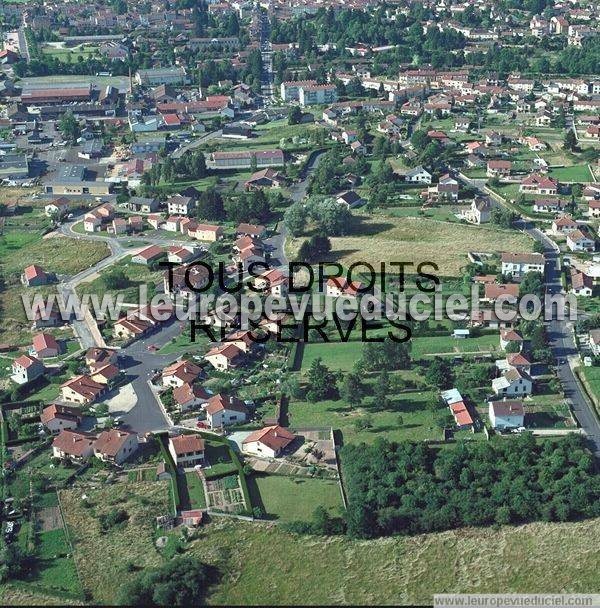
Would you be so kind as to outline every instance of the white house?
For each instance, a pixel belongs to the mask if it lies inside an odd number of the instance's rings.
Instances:
[[[566,241],[568,248],[572,251],[580,251],[593,252],[595,249],[595,241],[580,230],[575,230],[567,235]]]
[[[253,432],[242,442],[242,450],[246,453],[269,458],[273,458],[278,457],[285,448],[295,440],[295,435],[283,427],[276,425],[263,428]]]
[[[95,436],[90,434],[71,430],[62,430],[54,439],[52,445],[53,457],[63,460],[69,460],[77,462],[83,462],[93,455],[94,451]]]
[[[511,368],[505,372],[499,378],[495,378],[492,382],[492,387],[493,391],[496,395],[509,397],[516,396],[523,396],[531,394],[532,390],[532,381],[528,374],[515,368]]]
[[[514,428],[523,427],[525,414],[523,402],[518,400],[506,400],[502,401],[488,401],[489,407],[488,411],[490,422],[493,428],[500,430]]]
[[[205,409],[208,423],[212,429],[219,428],[233,424],[240,424],[245,422],[248,417],[248,409],[242,401],[234,397],[221,394],[217,394],[209,399]]]
[[[544,273],[545,259],[543,255],[539,253],[503,253],[501,256],[502,269],[501,271],[503,275],[510,275],[514,278],[521,277],[530,272],[537,272]]]
[[[182,467],[192,467],[203,464],[204,460],[204,452],[205,444],[203,439],[199,435],[193,434],[188,435],[180,435],[175,437],[169,438],[169,451],[173,457],[175,464]]]
[[[53,435],[63,430],[73,430],[77,428],[82,419],[81,411],[77,408],[56,404],[52,404],[44,408],[40,417],[40,421]]]
[[[22,355],[14,360],[12,366],[12,372],[11,379],[18,384],[25,384],[34,380],[42,375],[45,370],[43,363],[35,357],[30,355]]]
[[[432,182],[432,174],[430,173],[421,166],[419,166],[414,168],[407,172],[404,176],[405,181],[410,183],[431,184]]]

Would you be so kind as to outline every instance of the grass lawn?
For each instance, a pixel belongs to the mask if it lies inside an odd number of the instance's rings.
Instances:
[[[192,343],[190,331],[186,328],[182,333],[173,340],[163,346],[159,351],[160,354],[169,354],[183,352],[189,352],[199,350],[207,347],[210,342],[208,337],[205,333],[201,331],[196,334],[196,340]]]
[[[180,497],[183,503],[182,508],[189,509],[197,509],[206,508],[206,499],[202,483],[198,475],[194,472],[185,472],[185,475],[178,475],[178,484],[180,487]],[[183,493],[181,489],[184,484],[186,484]]]
[[[463,267],[467,264],[467,252],[472,251],[500,251],[531,252],[533,243],[531,239],[514,231],[444,222],[423,218],[394,218],[386,216],[358,216],[348,236],[331,238],[332,246],[331,258],[347,266],[355,262],[368,262],[376,266],[383,262],[397,261],[412,262],[415,266],[425,261],[432,261],[439,266],[438,276],[459,276]]]
[[[115,603],[120,586],[137,575],[126,566],[131,563],[140,568],[159,566],[163,560],[154,547],[155,529],[155,518],[168,512],[168,495],[169,487],[167,482],[130,482],[126,481],[108,486],[85,487],[85,493],[88,497],[87,506],[81,498],[82,488],[61,491],[60,496],[66,521],[75,546],[75,561],[83,580],[84,589],[96,603]],[[122,528],[103,531],[98,517],[115,509],[124,509],[128,515],[128,520]]]
[[[589,367],[585,367],[583,366],[579,368],[589,387],[591,391],[594,395],[597,401],[600,402],[600,367],[595,366]]]
[[[322,358],[324,364],[332,369],[336,369],[344,371],[350,371],[357,360],[360,359],[362,350],[360,345],[355,340],[354,342],[338,343],[309,343],[305,344],[302,362],[302,369],[307,371],[314,359]]]
[[[261,507],[268,518],[280,521],[311,521],[314,510],[318,506],[324,506],[333,515],[338,516],[343,507],[338,483],[334,480],[326,480],[315,478],[293,478],[276,475],[253,475],[248,481],[253,506]]]
[[[411,355],[414,361],[425,356],[441,353],[449,353],[456,354],[468,352],[487,352],[499,350],[499,339],[497,335],[485,335],[479,337],[460,339],[456,339],[448,336],[419,337],[411,339],[412,345]]]
[[[550,171],[550,175],[562,182],[592,182],[593,178],[586,163],[582,165],[578,165],[567,167],[553,169]]]
[[[313,427],[329,427],[340,430],[343,436],[344,443],[373,443],[380,437],[391,441],[422,440],[439,440],[442,434],[435,424],[435,417],[447,410],[428,411],[427,407],[437,396],[436,392],[424,390],[400,393],[390,398],[390,404],[386,410],[379,410],[369,401],[359,408],[352,408],[342,400],[330,400],[313,402],[303,401],[291,401],[288,406],[289,423],[292,428]],[[357,426],[359,420],[363,421],[370,420],[372,427],[365,429]],[[477,437],[469,433],[469,437]]]
[[[209,597],[209,604],[372,604],[431,605],[434,593],[504,593],[508,592],[589,593],[600,591],[597,573],[597,547],[600,540],[600,519],[574,523],[538,523],[515,527],[472,529],[467,528],[443,533],[360,541],[339,537],[328,538],[291,536],[275,525],[262,525],[243,522],[220,521],[206,526],[202,537],[195,542],[189,552],[203,561],[219,567],[225,574]],[[525,568],[514,568],[516,563],[525,564]],[[280,573],[274,580],[273,572]]]

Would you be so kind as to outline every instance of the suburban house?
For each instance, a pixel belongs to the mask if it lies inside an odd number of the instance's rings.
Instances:
[[[490,160],[487,164],[486,175],[491,178],[496,178],[507,177],[510,175],[512,168],[512,162],[507,160]]]
[[[208,351],[204,357],[214,368],[220,371],[226,371],[237,366],[241,361],[245,353],[236,345],[232,343],[218,345],[217,346]]]
[[[133,318],[123,317],[114,323],[113,329],[113,333],[116,338],[123,339],[134,339],[142,336],[152,329],[153,325],[144,320]]]
[[[531,369],[531,362],[521,350],[520,352],[508,353],[505,359],[496,360],[495,364],[498,370],[502,373],[513,367],[525,372],[529,374]]]
[[[63,430],[69,430],[76,429],[79,425],[83,417],[79,409],[58,404],[52,404],[44,408],[40,417],[42,423],[53,435]]]
[[[70,204],[68,199],[64,197],[60,197],[45,205],[44,209],[46,216],[50,217],[54,217],[60,219],[65,217],[69,212],[70,208]]]
[[[581,230],[577,229],[567,235],[566,242],[568,248],[572,251],[580,251],[591,252],[595,251],[595,240],[591,238]]]
[[[348,208],[353,208],[364,204],[364,200],[358,193],[353,190],[347,190],[349,191],[342,192],[336,195],[336,201],[338,204],[346,206]]]
[[[164,250],[160,246],[156,245],[150,245],[131,257],[131,261],[135,263],[147,265],[151,262],[160,258],[164,255]]]
[[[190,434],[188,435],[181,435],[169,438],[169,451],[173,457],[176,466],[187,467],[193,467],[197,465],[201,465],[204,461],[204,456],[205,442],[198,434]]]
[[[191,215],[195,208],[195,200],[191,197],[177,194],[166,200],[168,213],[171,215],[187,216]]]
[[[91,347],[86,351],[85,360],[86,365],[92,369],[105,366],[110,363],[115,364],[118,359],[117,351],[105,348]]]
[[[266,230],[265,226],[261,225],[257,225],[245,223],[242,223],[237,226],[236,231],[236,236],[247,236],[252,238],[257,239],[263,238],[266,234]]]
[[[404,180],[411,183],[430,184],[432,183],[432,174],[426,170],[421,166],[417,166],[404,174]]]
[[[464,212],[464,218],[469,222],[480,225],[489,222],[491,218],[491,212],[494,207],[493,203],[489,198],[477,197],[472,202],[470,208]]]
[[[596,357],[600,355],[600,329],[591,329],[588,334],[590,347],[592,352]]]
[[[567,234],[574,231],[578,229],[578,223],[569,215],[565,215],[555,219],[552,223],[552,232],[556,235]]]
[[[223,229],[221,226],[208,224],[196,224],[193,230],[189,228],[188,233],[189,236],[198,240],[211,242],[215,242],[223,238]]]
[[[540,195],[556,195],[558,192],[558,183],[555,179],[539,174],[532,174],[522,180],[519,189],[523,193],[532,193]]]
[[[503,275],[510,275],[514,278],[520,278],[530,272],[537,272],[544,273],[545,261],[543,254],[537,253],[502,253],[501,258],[501,271]]]
[[[254,287],[260,290],[267,291],[267,289],[272,296],[283,296],[288,292],[289,280],[287,276],[282,273],[280,269],[270,269],[255,278],[254,283]]]
[[[23,284],[29,287],[39,286],[48,284],[50,277],[40,266],[33,264],[24,269],[21,279]]]
[[[162,380],[163,386],[170,387],[181,387],[185,384],[191,384],[197,380],[201,374],[202,370],[199,366],[184,359],[176,362],[166,367],[162,373]]]
[[[516,284],[486,284],[484,287],[484,296],[480,299],[484,302],[494,302],[502,297],[504,301],[511,304],[516,303],[519,295],[519,286]]]
[[[52,357],[57,357],[63,350],[59,342],[51,334],[41,333],[35,335],[32,341],[32,345],[29,350],[29,354],[40,359]]]
[[[462,430],[472,428],[473,424],[473,420],[471,415],[465,403],[461,400],[449,404],[449,408],[454,418],[457,427]]]
[[[96,440],[96,436],[92,434],[66,429],[61,431],[54,439],[52,445],[53,457],[63,460],[70,460],[76,462],[84,462],[94,454],[94,444]]]
[[[499,396],[522,396],[531,394],[533,385],[531,379],[528,374],[515,368],[511,368],[492,381],[492,389],[495,394]]]
[[[580,271],[573,267],[569,268],[570,281],[571,285],[570,292],[578,296],[587,297],[591,297],[593,294],[593,278]]]
[[[94,367],[90,373],[90,378],[94,381],[103,384],[107,385],[111,383],[119,374],[119,369],[113,364],[110,363],[103,366],[98,366]]]
[[[502,430],[523,427],[524,423],[525,414],[523,402],[519,400],[505,400],[501,401],[492,401],[488,402],[488,413],[491,425],[494,429]]]
[[[559,199],[536,199],[533,203],[533,211],[539,213],[559,213],[563,212],[567,205],[566,201]]]
[[[440,177],[437,184],[428,188],[427,194],[429,198],[439,202],[444,201],[457,201],[459,196],[459,186],[458,181],[453,178],[448,174],[445,174]]]
[[[333,277],[328,279],[326,286],[326,295],[332,297],[338,297],[342,296],[357,297],[357,296],[362,288],[362,283],[359,281],[349,281],[345,278],[341,277]]]
[[[211,429],[219,428],[233,424],[239,424],[243,423],[247,420],[249,413],[247,408],[243,401],[235,397],[222,394],[217,394],[209,399],[205,408],[208,423]]]
[[[136,451],[138,446],[138,439],[136,434],[134,433],[118,429],[113,429],[101,432],[94,444],[94,453],[96,457],[105,462],[109,462],[120,465]]]
[[[69,380],[61,385],[61,396],[62,400],[83,405],[91,403],[104,393],[106,389],[106,385],[93,380],[89,376],[83,375],[79,375]]]
[[[127,208],[132,211],[137,212],[148,213],[152,213],[157,211],[159,207],[159,203],[158,199],[145,197],[133,196],[135,197],[131,197],[127,203]]]
[[[501,349],[506,350],[507,346],[512,343],[516,343],[523,344],[523,338],[521,334],[517,331],[512,329],[507,329],[500,332],[500,345]]]
[[[34,356],[28,355],[22,355],[13,361],[11,372],[11,379],[16,383],[21,385],[30,382],[43,375],[45,371],[45,368],[42,362]]]
[[[197,406],[200,406],[207,402],[210,395],[205,389],[198,384],[186,383],[173,389],[173,397],[175,402],[179,407],[180,411],[185,411]]]
[[[278,425],[266,427],[253,432],[242,441],[242,449],[245,453],[270,458],[275,458],[280,456],[281,452],[291,444],[295,440],[296,436],[286,429]]]

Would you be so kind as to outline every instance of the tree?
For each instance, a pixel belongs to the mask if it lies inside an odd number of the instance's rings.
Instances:
[[[115,268],[107,273],[101,278],[107,290],[116,290],[125,288],[129,286],[130,282],[123,269]]]
[[[119,604],[124,605],[147,606],[186,606],[203,605],[209,581],[209,570],[205,565],[195,558],[178,556],[156,569],[144,572],[134,580],[122,586]]]
[[[303,233],[305,228],[306,228],[307,214],[304,207],[301,203],[297,202],[286,209],[284,216],[284,223],[286,228],[292,236],[299,236]]]
[[[67,140],[70,144],[74,144],[81,135],[81,130],[78,122],[75,118],[72,111],[68,110],[62,116],[59,123],[59,129],[65,140]]]
[[[225,219],[225,212],[222,195],[213,188],[210,188],[203,192],[202,192],[197,202],[196,209],[196,214],[199,219],[212,220],[216,221]]]
[[[573,151],[577,149],[577,138],[575,132],[570,128],[565,134],[563,144],[563,149]]]
[[[356,372],[350,372],[344,377],[340,393],[341,398],[353,407],[360,406],[365,395],[365,387],[360,374]]]
[[[519,295],[522,297],[529,294],[533,294],[541,298],[543,298],[545,290],[544,278],[541,272],[528,272],[523,277],[519,287]]]
[[[382,410],[386,409],[388,405],[388,394],[390,391],[390,379],[389,372],[384,369],[380,373],[375,383],[375,386],[373,392],[373,402],[375,407]]]
[[[450,388],[454,380],[454,374],[451,365],[448,360],[440,357],[435,357],[426,369],[425,376],[427,382],[432,385],[440,389],[445,389]]]
[[[336,375],[331,372],[327,366],[322,363],[322,359],[319,357],[313,361],[307,373],[308,387],[306,395],[308,400],[313,401],[319,401],[334,398],[338,396]]]
[[[3,537],[0,537],[0,582],[2,582],[19,577],[23,572],[26,566],[28,556],[22,550],[18,543],[7,544]]]
[[[301,124],[303,115],[301,108],[298,106],[292,106],[288,113],[288,124],[292,125]]]

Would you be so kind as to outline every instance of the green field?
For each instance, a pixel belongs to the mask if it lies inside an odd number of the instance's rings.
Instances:
[[[194,472],[185,472],[185,480],[187,487],[187,491],[189,499],[189,508],[194,509],[199,509],[206,508],[206,499],[204,489],[201,481],[198,475]]]
[[[295,478],[273,475],[253,475],[248,481],[253,506],[259,506],[267,518],[279,521],[311,521],[314,510],[318,506],[325,506],[332,515],[338,516],[342,507],[341,495],[337,481],[312,478]]]
[[[302,362],[302,369],[307,370],[315,359],[321,358],[325,364],[331,369],[345,371],[350,371],[355,363],[361,356],[361,344],[356,341],[351,342],[339,343],[309,343],[304,346],[304,350]]]
[[[580,592],[599,592],[597,548],[600,538],[600,519],[585,522],[561,524],[538,523],[516,527],[477,529],[462,529],[444,533],[382,539],[374,541],[355,541],[342,538],[297,537],[288,535],[278,527],[236,522],[221,522],[209,525],[200,539],[196,541],[190,551],[200,559],[224,568],[226,573],[209,598],[209,604],[373,604],[432,605],[433,593]]]
[[[590,367],[581,367],[579,368],[589,387],[591,392],[593,393],[598,403],[600,403],[600,367],[596,366]]]
[[[587,164],[582,165],[578,165],[553,169],[550,171],[550,175],[562,182],[592,182],[593,179]]]
[[[489,352],[499,351],[499,339],[498,335],[492,334],[472,338],[458,339],[448,336],[419,337],[411,339],[412,347],[411,355],[414,361],[420,359],[427,355],[444,354],[452,353],[450,354]]]

